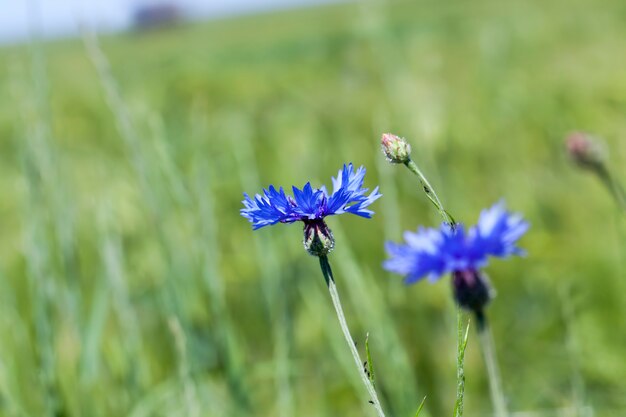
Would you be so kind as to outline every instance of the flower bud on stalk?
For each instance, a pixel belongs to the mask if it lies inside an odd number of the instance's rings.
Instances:
[[[389,133],[382,134],[381,143],[382,151],[389,162],[393,163],[402,164],[407,163],[410,159],[411,147],[405,139]]]
[[[602,169],[607,159],[607,152],[604,146],[594,137],[584,132],[575,132],[566,137],[566,148],[569,156],[576,164],[583,168],[594,170]]]
[[[626,192],[619,181],[613,174],[606,163],[608,158],[608,151],[602,142],[587,133],[580,132],[576,132],[571,134],[567,137],[565,142],[567,151],[570,157],[579,167],[589,170],[597,176],[608,190],[620,208],[626,211]]]
[[[331,231],[322,219],[311,220],[304,220],[304,237],[303,244],[308,253],[314,256],[324,256],[331,252],[334,247],[335,240]]]

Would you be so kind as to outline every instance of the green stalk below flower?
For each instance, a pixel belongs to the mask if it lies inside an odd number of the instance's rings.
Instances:
[[[495,353],[495,346],[488,321],[485,319],[478,332],[488,375],[490,393],[495,417],[508,417],[508,413],[505,398],[503,393],[499,370]]]
[[[350,333],[345,317],[337,289],[334,280],[329,262],[327,256],[319,256],[320,266],[330,293],[331,297],[339,322],[343,334],[347,343],[356,365],[357,369],[362,381],[366,388],[370,397],[370,401],[373,405],[379,417],[385,417],[385,415],[372,382],[363,370],[362,365],[363,363],[356,348],[354,341]]]
[[[412,172],[417,176],[422,186],[425,193],[430,200],[435,206],[446,223],[448,223],[453,229],[456,224],[454,219],[444,208],[436,193],[431,185],[419,168],[412,159],[408,159],[405,165]]]
[[[454,417],[462,417],[464,409],[464,400],[465,384],[464,363],[465,353],[468,341],[469,329],[469,321],[464,333],[463,330],[463,313],[460,307],[457,307],[457,389],[454,413]]]

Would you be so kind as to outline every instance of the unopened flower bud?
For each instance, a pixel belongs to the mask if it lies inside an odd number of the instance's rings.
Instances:
[[[575,132],[566,137],[566,146],[568,154],[575,163],[584,168],[591,169],[597,169],[603,166],[607,158],[607,153],[605,148],[602,143],[592,136],[586,133],[580,132]]]
[[[470,269],[470,270],[457,271],[453,272],[453,278],[452,282],[454,291],[454,296],[457,303],[462,307],[475,313],[480,322],[483,318],[483,312],[484,308],[494,296],[494,292],[486,275],[479,271]]]
[[[321,257],[319,256],[324,256],[331,252],[334,247],[334,238],[331,231],[322,219],[317,219],[313,220],[304,220],[304,239],[303,241],[304,247],[311,255]]]
[[[405,139],[389,133],[382,134],[381,143],[382,151],[389,162],[394,163],[407,163],[410,159],[411,147]]]

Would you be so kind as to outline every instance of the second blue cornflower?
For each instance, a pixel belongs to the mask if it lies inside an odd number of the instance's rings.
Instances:
[[[502,202],[482,212],[477,224],[467,230],[461,224],[453,228],[444,223],[439,229],[421,228],[416,232],[405,232],[404,236],[406,244],[387,242],[386,249],[391,258],[384,262],[385,269],[406,276],[405,283],[412,284],[427,276],[431,282],[447,274],[452,274],[456,301],[462,306],[482,315],[482,309],[490,299],[492,291],[481,269],[486,265],[489,257],[507,257],[511,255],[521,255],[525,252],[516,245],[518,240],[528,229],[529,225],[520,215],[508,212]]]

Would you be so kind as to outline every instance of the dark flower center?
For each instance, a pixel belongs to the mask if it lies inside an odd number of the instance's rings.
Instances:
[[[475,313],[479,321],[479,326],[483,316],[483,309],[493,297],[493,291],[486,275],[479,271],[471,269],[460,271],[454,271],[452,283],[456,302],[462,307]]]

